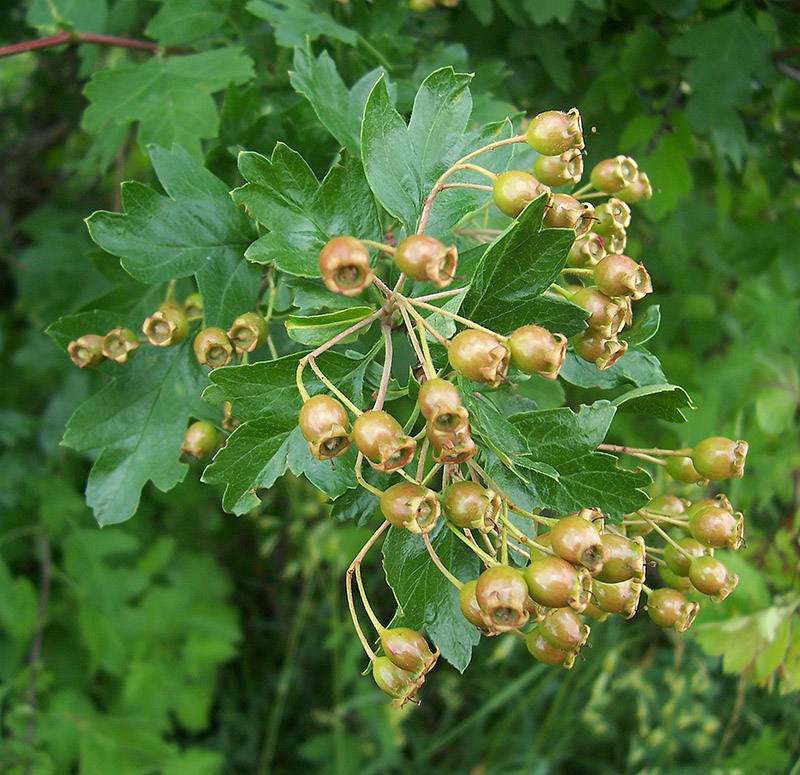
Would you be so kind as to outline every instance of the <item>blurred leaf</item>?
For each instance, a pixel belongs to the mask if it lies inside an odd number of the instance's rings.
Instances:
[[[80,32],[97,33],[105,32],[108,10],[106,0],[32,0],[28,10],[26,20],[28,24],[51,34],[56,33],[65,28]]]
[[[306,2],[306,0],[251,0],[247,4],[247,10],[254,15],[268,21],[272,27],[277,41],[280,45],[288,47],[305,45],[306,41],[313,41],[322,36],[354,45],[358,42],[358,36],[355,31],[336,22],[318,3]]]
[[[163,4],[156,15],[151,18],[144,32],[163,46],[173,46],[193,42],[219,29],[226,20],[226,3],[222,0],[162,0]]]
[[[689,396],[683,388],[673,385],[663,384],[661,385],[651,385],[634,389],[619,396],[613,400],[613,404],[622,411],[628,411],[650,416],[671,422],[681,423],[687,421],[682,409],[688,408],[693,409],[694,407]]]

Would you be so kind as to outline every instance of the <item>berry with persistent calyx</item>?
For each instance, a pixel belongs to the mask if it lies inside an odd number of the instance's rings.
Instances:
[[[189,326],[187,317],[181,305],[174,302],[166,302],[159,307],[160,308],[143,322],[142,330],[148,341],[155,346],[170,346],[178,344],[185,339]]]
[[[626,248],[627,242],[627,234],[625,228],[618,228],[613,230],[604,236],[604,244],[609,254],[622,254]]]
[[[671,494],[663,494],[651,499],[646,508],[650,511],[671,516],[677,516],[686,513],[688,501]]]
[[[528,173],[520,170],[510,170],[497,176],[493,183],[493,198],[496,205],[505,215],[516,219],[528,204],[543,194],[550,194],[550,189]]]
[[[267,321],[259,314],[252,312],[248,312],[236,318],[227,333],[237,352],[252,352],[262,345],[266,341],[268,333]]]
[[[416,452],[416,441],[404,433],[402,427],[396,419],[383,410],[372,410],[363,413],[354,421],[351,439],[373,468],[380,471],[389,472],[403,468],[412,460]]]
[[[733,506],[725,494],[719,493],[712,498],[708,497],[701,498],[691,503],[686,510],[686,514],[690,519],[695,513],[708,506],[714,506],[722,508],[732,513],[734,512]]]
[[[202,297],[200,293],[195,293],[186,298],[183,305],[183,309],[188,319],[198,319],[203,317],[204,309]]]
[[[379,656],[372,663],[372,672],[373,678],[380,689],[392,698],[392,705],[396,708],[400,708],[407,702],[413,699],[420,687],[419,683],[411,672],[403,669],[394,664],[387,656]]]
[[[468,422],[464,427],[453,430],[443,430],[436,427],[429,421],[426,425],[426,435],[433,449],[433,458],[437,463],[446,464],[455,464],[465,462],[475,456],[477,449],[476,445],[471,435]]]
[[[593,576],[601,571],[608,556],[608,551],[603,545],[600,534],[596,526],[591,522],[578,515],[571,515],[561,519],[552,526],[549,534],[553,550],[562,558],[573,564],[586,567]]]
[[[625,327],[625,308],[616,300],[611,298],[594,287],[588,287],[580,290],[573,295],[571,301],[590,313],[586,323],[590,330],[609,338],[616,336]]]
[[[545,614],[538,627],[540,633],[549,643],[557,648],[569,651],[577,651],[586,643],[591,629],[582,623],[577,614],[571,608],[556,608],[550,610]]]
[[[472,580],[464,584],[459,591],[459,603],[461,611],[465,618],[473,625],[482,629],[486,627],[483,617],[483,613],[477,600],[476,594],[477,580]]]
[[[232,405],[228,400],[223,403],[223,418],[222,425],[223,429],[233,432],[237,426],[241,425],[241,421],[232,416]]]
[[[487,489],[472,481],[459,481],[450,485],[444,493],[442,504],[447,519],[458,527],[483,531],[490,529],[493,525],[501,507],[501,499],[493,490]]]
[[[610,254],[597,263],[594,269],[594,280],[597,287],[602,293],[610,297],[629,296],[637,301],[653,290],[651,279],[643,264],[636,262],[627,256],[620,254]]]
[[[647,174],[643,172],[639,172],[635,180],[616,192],[618,198],[628,203],[635,203],[642,200],[646,201],[652,198],[653,190]]]
[[[537,374],[547,379],[556,379],[563,364],[568,343],[566,338],[561,334],[553,334],[544,327],[533,325],[528,325],[517,329],[509,336],[508,343],[511,355],[511,362],[521,371],[532,374]]]
[[[599,191],[607,193],[614,193],[636,181],[639,174],[637,164],[632,158],[622,155],[600,161],[593,169],[590,176],[591,184]]]
[[[588,202],[582,202],[567,194],[559,193],[552,195],[544,215],[544,225],[551,228],[565,228],[574,229],[577,235],[581,235],[589,231],[593,222],[594,212],[594,206]]]
[[[601,537],[601,541],[607,552],[605,560],[601,571],[594,574],[595,578],[606,583],[618,583],[632,579],[639,581],[644,580],[645,568],[645,541],[640,537],[629,538],[615,533],[604,533]]]
[[[193,348],[198,361],[201,365],[206,365],[213,369],[228,365],[233,359],[234,348],[227,334],[221,327],[211,327],[201,330],[194,339]]]
[[[687,456],[678,456],[672,455],[667,457],[665,468],[668,474],[677,481],[687,484],[701,483],[705,481],[703,476],[700,475],[695,468],[691,458]]]
[[[554,666],[562,665],[568,669],[574,664],[575,656],[575,652],[559,648],[548,641],[544,636],[540,629],[541,625],[530,631],[526,636],[526,646],[529,652],[534,658],[543,663]]]
[[[405,529],[414,534],[428,533],[434,528],[441,513],[441,506],[433,491],[421,485],[411,482],[401,482],[388,488],[380,498],[380,509],[385,519],[397,528]]]
[[[708,479],[717,481],[732,478],[742,478],[744,469],[745,461],[749,446],[747,442],[741,440],[736,441],[723,437],[710,437],[698,443],[691,452],[691,458],[695,468],[700,475]]]
[[[496,632],[510,631],[526,623],[530,615],[526,607],[528,591],[525,581],[519,571],[506,565],[489,567],[478,578],[475,592],[477,601],[483,614],[484,626]]]
[[[567,264],[571,267],[577,268],[593,266],[603,259],[607,254],[603,238],[592,231],[590,231],[576,238],[569,252],[567,260]]]
[[[667,566],[659,566],[659,574],[664,584],[672,588],[685,593],[694,590],[688,576],[682,576],[675,573]]]
[[[68,353],[73,363],[81,368],[93,367],[98,365],[103,361],[105,357],[103,353],[103,337],[98,335],[88,334],[68,343]]]
[[[109,359],[121,364],[127,362],[132,356],[138,348],[139,344],[134,333],[128,328],[119,327],[110,331],[103,337],[101,350],[104,356]]]
[[[534,560],[524,569],[524,576],[531,598],[541,605],[554,608],[570,607],[579,613],[584,610],[588,601],[592,582],[589,572],[583,568],[579,568],[559,557],[548,557]]]
[[[205,421],[198,421],[189,426],[185,434],[181,447],[181,453],[185,455],[192,456],[198,459],[202,459],[212,452],[217,446],[219,439],[219,434],[213,424]]]
[[[724,563],[712,556],[706,555],[692,561],[689,571],[689,579],[694,587],[699,591],[711,597],[718,602],[724,600],[737,585],[739,578],[737,574],[730,574]]]
[[[417,399],[422,416],[436,428],[443,431],[453,431],[468,427],[468,411],[463,407],[458,390],[455,385],[441,378],[432,378],[423,383],[420,388]]]
[[[555,552],[552,549],[549,533],[538,534],[533,543],[528,545],[532,561],[538,559],[542,559],[555,556]]]
[[[609,368],[627,352],[627,342],[619,340],[615,337],[607,337],[600,333],[587,328],[584,332],[573,337],[571,341],[576,352],[582,359],[595,364],[601,371]]]
[[[510,358],[510,353],[507,347],[491,334],[474,329],[466,329],[452,338],[448,350],[448,358],[451,365],[459,374],[474,381],[486,383],[490,387],[497,387],[505,380]]]
[[[690,567],[694,559],[704,556],[706,553],[706,547],[695,539],[688,537],[679,539],[675,542],[680,549],[671,543],[667,543],[664,550],[664,559],[669,569],[677,575],[683,577],[688,576]]]
[[[573,108],[567,112],[551,110],[536,115],[530,122],[526,131],[526,141],[535,150],[542,155],[553,156],[561,154],[574,149],[582,150],[584,146],[583,131],[581,117],[577,108]]]
[[[699,609],[699,605],[695,602],[690,602],[680,591],[670,588],[661,588],[653,591],[648,597],[647,606],[648,615],[658,625],[665,628],[673,628],[679,632],[683,632],[690,627]]]
[[[702,508],[690,514],[689,521],[689,530],[692,536],[703,545],[712,548],[729,548],[735,550],[741,546],[743,539],[743,518],[741,513],[734,514],[726,509],[719,506],[711,505]]]
[[[576,184],[580,182],[584,170],[583,155],[578,149],[573,148],[561,154],[552,156],[542,155],[538,156],[534,163],[534,172],[536,176],[543,184],[553,187],[563,186],[569,184]]]
[[[394,256],[394,262],[401,272],[416,281],[433,283],[437,288],[444,288],[452,282],[457,268],[458,254],[456,246],[452,245],[445,247],[439,240],[424,234],[414,234],[403,240],[397,247]]]
[[[381,646],[387,656],[395,666],[411,672],[415,677],[430,672],[439,657],[439,649],[433,652],[425,638],[419,633],[412,629],[404,627],[398,627],[383,630],[380,635]]]
[[[600,611],[604,613],[616,614],[628,619],[633,617],[637,610],[640,596],[643,588],[642,582],[632,579],[617,583],[606,583],[593,579],[591,584],[592,594],[594,598],[594,606]]]
[[[351,236],[339,236],[333,238],[324,246],[319,255],[319,269],[324,283],[330,291],[349,297],[360,295],[373,281],[374,277],[367,250],[359,240]]]
[[[592,231],[600,235],[609,235],[615,231],[627,229],[631,221],[631,212],[630,208],[627,204],[612,196],[608,201],[597,206],[594,213],[595,221],[592,225]]]
[[[312,397],[305,401],[300,411],[298,422],[302,434],[308,443],[312,456],[322,460],[334,458],[347,452],[350,447],[349,431],[350,425],[347,411],[339,401],[326,395],[321,394]]]

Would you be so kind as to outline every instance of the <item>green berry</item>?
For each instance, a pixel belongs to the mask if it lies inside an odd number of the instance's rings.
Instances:
[[[389,487],[380,498],[380,508],[385,519],[397,528],[404,529],[415,534],[427,533],[434,529],[441,512],[441,506],[433,491],[421,485],[404,481]]]
[[[350,447],[350,441],[348,435],[350,426],[348,414],[343,405],[334,398],[321,394],[312,397],[305,401],[299,415],[299,424],[301,432],[308,443],[312,455],[319,460],[331,459],[347,452]]]
[[[677,590],[669,588],[661,588],[653,591],[649,596],[647,603],[648,614],[655,623],[664,628],[673,628],[679,632],[683,632],[690,627],[699,609],[698,603],[689,602],[683,594]]]
[[[573,302],[590,313],[586,323],[590,330],[596,332],[604,337],[609,338],[616,336],[624,327],[626,319],[626,309],[618,302],[594,287],[586,287],[575,293],[572,297]]]
[[[133,355],[140,345],[131,329],[119,327],[112,330],[105,335],[102,342],[102,354],[107,358],[121,364],[127,362]]]
[[[540,183],[537,179],[528,173],[518,170],[510,170],[497,176],[493,184],[493,196],[496,206],[505,214],[513,218],[518,217],[528,204],[543,194],[550,194],[549,188]]]
[[[420,388],[417,399],[422,416],[439,430],[452,431],[468,427],[468,413],[462,404],[460,395],[455,385],[441,378],[432,378],[423,383]]]
[[[589,573],[585,568],[578,569],[574,565],[559,557],[547,557],[534,560],[524,569],[524,576],[531,597],[536,602],[544,606],[556,608],[570,607],[579,613],[584,610],[588,601],[592,581]]]
[[[252,312],[248,312],[236,318],[227,333],[237,352],[252,352],[262,345],[266,341],[268,333],[268,327],[265,319],[259,314]]]
[[[574,148],[561,154],[553,156],[539,155],[534,164],[534,172],[540,182],[548,186],[555,187],[579,183],[582,177],[584,165],[583,160],[583,155],[580,150]]]
[[[591,183],[599,192],[614,193],[635,181],[638,176],[638,166],[634,160],[624,155],[620,155],[611,159],[606,159],[598,163],[593,169],[590,176]]]
[[[68,353],[73,363],[81,368],[94,367],[98,365],[103,361],[105,357],[103,353],[103,337],[98,335],[88,334],[68,343]]]
[[[575,657],[575,652],[559,648],[548,641],[538,626],[529,632],[526,637],[526,646],[530,654],[536,659],[542,663],[555,666],[562,665],[567,668],[571,668],[574,663]]]
[[[466,329],[452,338],[448,350],[448,358],[451,365],[458,373],[470,380],[486,383],[490,387],[498,387],[505,379],[509,364],[510,353],[507,347],[491,334],[474,329]]]
[[[510,336],[508,342],[512,364],[522,371],[531,374],[537,374],[548,379],[556,379],[564,361],[567,345],[567,339],[561,334],[553,334],[545,328],[533,324],[516,329]]]
[[[424,234],[415,234],[406,238],[397,246],[394,258],[394,262],[401,272],[416,281],[433,283],[437,288],[444,288],[452,282],[457,268],[458,254],[456,246],[452,245],[445,247],[439,240]]]
[[[424,637],[413,629],[402,627],[384,629],[380,636],[381,645],[386,655],[394,665],[417,676],[428,673],[437,661],[439,651],[432,652],[428,643]]]
[[[211,453],[216,447],[219,440],[219,436],[216,428],[211,423],[204,421],[199,421],[192,424],[187,430],[181,446],[181,453],[185,455],[192,456],[198,459],[202,459]]]
[[[699,591],[713,598],[718,602],[725,599],[736,586],[739,580],[737,574],[730,574],[724,564],[718,559],[712,556],[704,555],[692,561],[689,571],[689,578],[693,586]]]
[[[476,594],[477,580],[473,580],[464,584],[459,592],[459,603],[461,611],[464,616],[469,622],[477,627],[484,628],[486,627],[483,617],[483,613],[477,600]]]
[[[629,538],[615,533],[605,533],[600,537],[607,554],[601,571],[594,574],[596,578],[605,583],[619,583],[630,579],[643,580],[645,571],[645,547],[644,540],[640,537]]]
[[[193,343],[194,351],[198,361],[202,365],[206,365],[213,369],[228,365],[233,359],[234,348],[227,334],[221,327],[210,327],[199,332]]]
[[[686,456],[673,456],[667,456],[666,465],[666,471],[675,480],[686,484],[703,483],[704,477],[699,474],[695,468],[691,458]]]
[[[494,491],[484,488],[475,482],[469,481],[459,481],[450,485],[444,493],[442,505],[448,520],[460,528],[475,529],[483,531],[490,529],[494,523],[500,510],[501,502],[499,497]]]
[[[186,338],[189,326],[187,317],[181,305],[174,302],[162,304],[159,309],[144,321],[142,330],[149,343],[155,346],[170,346],[178,344]]]
[[[608,555],[608,551],[603,545],[600,534],[596,526],[590,521],[578,515],[571,515],[561,519],[552,526],[549,534],[553,550],[563,559],[571,563],[585,567],[594,575],[600,572]]]
[[[704,507],[691,513],[689,519],[689,529],[693,537],[704,546],[715,548],[724,548],[737,549],[741,546],[743,539],[743,518],[741,514],[735,515],[726,509],[719,506],[712,505]]]
[[[605,613],[616,614],[630,619],[636,612],[642,588],[642,581],[633,579],[617,583],[605,583],[593,578],[591,586],[595,607]]]
[[[358,296],[373,282],[374,274],[370,264],[369,255],[363,244],[353,236],[338,236],[330,240],[320,252],[318,262],[320,273],[327,288],[333,292],[349,297]]]
[[[510,631],[526,623],[530,615],[526,607],[528,591],[525,581],[519,571],[504,565],[489,567],[478,578],[475,592],[477,601],[483,614],[485,626],[496,632]]]
[[[749,446],[745,441],[736,441],[723,437],[711,437],[700,442],[692,449],[691,458],[695,468],[701,476],[711,480],[723,480],[729,478],[742,478],[744,469],[745,461]]]
[[[567,112],[551,110],[539,114],[531,120],[526,131],[526,140],[530,146],[540,154],[548,156],[555,156],[574,149],[583,150],[584,142],[581,116],[576,107]]]
[[[664,550],[664,559],[668,568],[677,575],[684,577],[688,576],[690,567],[694,559],[706,555],[706,547],[694,538],[687,537],[676,540],[676,544],[681,547],[684,551],[682,552],[671,543],[667,543]]]
[[[607,337],[602,334],[591,329],[588,329],[572,338],[571,342],[575,351],[582,359],[595,364],[600,371],[608,369],[627,352],[627,342],[619,340],[615,337]]]
[[[351,437],[356,446],[373,468],[380,471],[389,472],[401,469],[412,460],[416,452],[416,441],[404,433],[402,427],[397,420],[385,411],[373,410],[362,413],[354,422]]]
[[[619,254],[609,254],[594,266],[594,281],[599,291],[610,297],[630,296],[634,301],[642,298],[653,290],[651,278],[643,265],[626,256]]]
[[[577,614],[571,608],[555,608],[548,611],[538,626],[539,632],[549,643],[557,648],[569,651],[576,651],[584,645],[589,636],[590,628],[582,623]]]

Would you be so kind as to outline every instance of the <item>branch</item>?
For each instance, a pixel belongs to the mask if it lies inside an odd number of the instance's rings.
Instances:
[[[121,47],[136,50],[143,50],[152,53],[156,53],[162,50],[168,53],[187,53],[190,49],[169,47],[162,49],[157,43],[108,35],[68,31],[64,30],[55,35],[1,47],[0,48],[0,58],[11,56],[35,50],[49,48],[61,45],[86,43],[100,45]]]

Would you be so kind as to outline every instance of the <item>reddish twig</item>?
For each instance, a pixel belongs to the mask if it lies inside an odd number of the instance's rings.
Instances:
[[[167,48],[163,49],[156,43],[146,41],[101,34],[65,31],[65,30],[54,35],[42,38],[0,47],[0,58],[11,56],[22,53],[62,45],[83,43],[119,47],[156,53],[161,50],[171,53],[186,53],[188,49],[178,48]]]

